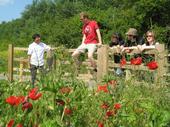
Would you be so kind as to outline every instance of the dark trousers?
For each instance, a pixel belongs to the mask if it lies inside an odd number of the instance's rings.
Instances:
[[[41,74],[42,77],[45,73],[44,66],[36,66],[31,64],[30,66],[31,76],[31,81],[34,88],[34,86],[35,82],[37,73],[37,70],[38,68]]]

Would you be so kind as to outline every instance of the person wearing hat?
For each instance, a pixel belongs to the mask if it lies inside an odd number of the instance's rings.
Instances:
[[[144,39],[143,38],[139,38],[138,33],[138,31],[134,28],[129,28],[128,32],[126,32],[126,34],[127,38],[125,42],[124,47],[122,50],[122,52],[129,52],[132,50],[129,50],[134,48],[135,49],[136,49],[138,45],[142,45],[144,43]],[[128,48],[129,47],[130,47],[132,48]]]
[[[123,47],[124,41],[122,38],[121,34],[119,33],[113,33],[111,37],[111,42],[109,43],[109,47],[112,47],[110,48],[117,46],[115,47],[120,48],[122,45]],[[116,53],[113,55],[114,59],[114,63],[120,63],[121,55],[120,53]],[[115,71],[117,75],[119,75],[123,74],[123,70],[122,69],[118,67],[119,68],[115,68]]]
[[[46,43],[41,42],[41,39],[40,34],[36,34],[38,33],[34,34],[32,37],[33,41],[29,46],[28,51],[27,55],[28,53],[28,60],[30,65],[31,77],[32,86],[34,87],[35,82],[37,73],[37,69],[39,69],[42,75],[43,74],[45,73],[44,66],[44,53],[45,51],[49,51],[51,48],[45,44]]]
[[[137,46],[138,44],[137,45],[138,41],[137,43],[138,39],[137,41],[138,37],[138,33],[136,29],[134,28],[129,28],[128,32],[126,33],[127,39],[127,40],[124,46],[126,47]]]

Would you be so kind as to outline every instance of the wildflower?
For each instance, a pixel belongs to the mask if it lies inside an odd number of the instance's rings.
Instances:
[[[117,110],[121,108],[121,104],[120,103],[116,103],[115,105],[114,103],[114,108]]]
[[[22,102],[23,98],[15,96],[11,96],[7,98],[6,97],[6,102],[13,106],[17,106]]]
[[[130,64],[136,65],[140,65],[142,62],[142,58],[140,57],[136,57],[138,58],[132,58],[130,62],[132,63]]]
[[[120,67],[123,67],[126,63],[126,59],[124,58],[123,57],[120,61]]]
[[[8,122],[7,127],[12,127],[14,124],[14,119],[12,119]]]
[[[65,108],[64,110],[64,114],[69,115],[73,114],[72,113],[72,110],[68,108]]]
[[[98,85],[97,92],[104,91],[102,92],[108,93],[109,92],[108,89],[108,85],[106,84],[104,85]]]
[[[116,87],[117,81],[115,80],[110,80],[112,81],[108,81],[110,82],[108,83],[111,88],[114,89]]]
[[[106,116],[107,118],[113,116],[115,114],[114,110],[110,110],[106,112]]]
[[[101,106],[102,109],[108,109],[109,107],[110,106],[106,103],[103,103]]]
[[[111,80],[110,79],[109,84],[114,85],[117,83],[116,80]]]
[[[22,109],[24,112],[27,108],[28,109],[32,110],[33,109],[33,105],[29,102],[25,102],[24,104],[23,102]]]
[[[29,93],[28,97],[32,99],[32,100],[36,100],[40,98],[42,95],[42,93],[38,93],[38,88],[33,88],[33,89],[29,91]]]
[[[158,65],[156,61],[152,61],[148,63],[147,62],[147,66],[150,70],[154,70],[158,68]]]
[[[61,87],[63,88],[59,89],[59,92],[63,94],[65,94],[70,93],[71,89],[70,87]]]
[[[97,122],[98,127],[104,127],[104,124],[102,122],[98,121]]]
[[[60,106],[64,106],[65,104],[65,102],[61,99],[56,99],[56,104]]]
[[[21,124],[17,124],[17,126],[15,127],[23,127],[23,125]]]

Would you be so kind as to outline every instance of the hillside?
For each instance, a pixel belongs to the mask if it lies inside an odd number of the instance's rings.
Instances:
[[[169,34],[168,31],[170,31],[170,1],[168,0],[159,1],[151,0],[144,1],[142,0],[133,0],[129,1],[125,0],[79,0],[33,0],[32,5],[28,5],[23,12],[21,18],[14,20],[10,22],[4,22],[0,24],[0,49],[6,50],[8,44],[13,43],[18,46],[27,46],[32,41],[31,37],[33,33],[38,33],[42,34],[42,39],[47,43],[55,46],[60,45],[64,45],[69,48],[74,47],[80,44],[81,38],[81,27],[82,25],[79,19],[79,15],[78,14],[82,11],[86,11],[90,14],[91,18],[97,20],[100,25],[103,39],[105,44],[110,41],[110,35],[114,32],[120,32],[123,36],[129,27],[134,27],[138,29],[140,34],[142,35],[149,29],[153,29],[158,34],[157,38],[159,42],[168,43]]]

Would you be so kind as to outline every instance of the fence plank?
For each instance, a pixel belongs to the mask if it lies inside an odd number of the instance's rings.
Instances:
[[[164,57],[166,54],[165,49],[165,45],[163,44],[158,44],[160,45],[156,45],[156,48],[158,52],[155,56],[155,60],[157,61],[158,65],[157,74],[156,72],[155,78],[155,82],[159,82],[159,81],[163,76],[166,72],[166,67],[165,69],[166,64],[165,57]]]
[[[109,46],[105,45],[103,46],[99,48],[98,47],[97,55],[98,53],[97,60],[97,79],[98,81],[103,80],[101,79],[105,76],[104,75],[108,74],[108,47]]]
[[[8,49],[8,79],[11,83],[13,80],[13,55],[14,49],[12,44],[9,44]]]

